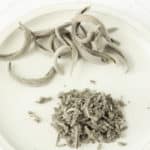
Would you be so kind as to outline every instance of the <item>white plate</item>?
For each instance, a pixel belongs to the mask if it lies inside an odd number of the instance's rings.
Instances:
[[[119,31],[111,35],[121,42],[121,46],[130,64],[130,72],[126,74],[122,66],[110,65],[100,66],[80,60],[76,66],[71,77],[69,72],[70,66],[66,64],[65,70],[66,74],[63,76],[57,75],[55,79],[50,83],[48,85],[36,88],[25,86],[13,80],[9,75],[7,69],[8,62],[4,61],[0,61],[0,128],[1,138],[0,142],[6,150],[55,150],[67,150],[71,149],[67,147],[61,148],[56,148],[55,143],[57,134],[50,124],[54,106],[59,102],[57,99],[50,103],[40,106],[33,102],[40,96],[51,96],[56,97],[60,91],[68,90],[74,88],[81,89],[89,87],[89,88],[110,93],[115,97],[122,97],[127,105],[125,109],[125,112],[128,124],[128,129],[125,136],[119,141],[124,141],[129,144],[121,149],[127,150],[149,150],[148,145],[150,138],[150,110],[147,109],[150,105],[150,39],[149,32],[144,27],[137,23],[131,18],[126,17],[125,15],[112,9],[96,5],[93,5],[91,11],[93,13],[101,19],[108,28],[114,26],[119,27]],[[27,25],[35,30],[54,26],[71,19],[77,11],[83,7],[81,6],[66,4],[62,6],[52,6],[45,8],[39,9],[29,14],[25,17],[21,18],[21,21],[27,23]],[[29,77],[32,76],[39,76],[46,72],[49,68],[51,61],[48,56],[40,52],[33,53],[15,61],[14,62],[18,70],[17,71]],[[20,46],[23,39],[21,32],[17,29],[17,23],[15,23],[2,32],[0,38],[0,43],[4,43],[0,47],[0,51],[4,53],[17,48]],[[38,124],[34,122],[28,117],[27,113],[30,109],[38,113],[42,118],[42,123]],[[104,150],[118,150],[122,148],[115,143],[110,144],[104,144]],[[80,149],[85,150],[96,149],[97,145],[95,144],[91,144],[80,147]],[[92,85],[88,80],[93,79],[97,81],[96,85]]]

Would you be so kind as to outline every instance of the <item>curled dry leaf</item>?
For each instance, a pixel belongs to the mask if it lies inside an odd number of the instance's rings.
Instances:
[[[62,32],[63,30],[63,34],[67,31],[63,29],[65,28],[65,27],[69,25],[70,25],[70,23],[66,23],[64,26],[58,27],[55,29],[55,34],[58,39],[63,45],[67,45],[62,36]]]
[[[117,54],[121,59],[124,63],[126,67],[126,72],[130,71],[129,70],[129,67],[126,57],[123,55],[122,50],[112,43],[107,43],[107,45],[105,47],[105,52],[112,53],[113,54]]]
[[[55,28],[51,28],[53,29],[44,29],[37,31],[35,31],[33,32],[36,37],[39,38],[48,37],[53,33],[55,32]],[[89,10],[90,8],[90,6],[87,6],[85,7],[78,12],[77,14],[82,14]],[[66,25],[66,23],[64,23],[64,24],[59,26],[58,29],[60,27],[61,28],[65,25]],[[68,24],[69,27],[71,24],[71,23],[70,21],[70,25]],[[65,26],[65,27],[66,27],[66,26]]]
[[[30,31],[26,30],[26,28],[20,24],[20,27],[23,29],[24,33],[24,42],[21,48],[18,50],[14,52],[7,54],[0,54],[0,59],[8,60],[12,60],[17,58],[21,56],[26,53],[28,48],[29,48],[31,43],[33,39],[32,34],[31,35]]]
[[[20,24],[19,22],[20,26],[24,27],[24,29],[31,33],[31,34],[33,38],[33,40],[36,46],[37,46],[41,49],[47,52],[52,55],[53,53],[53,51],[49,48],[48,48],[39,42],[39,38],[37,38],[31,29],[30,29],[26,26],[20,22]]]
[[[88,11],[91,7],[89,6],[87,6],[85,7],[78,12],[77,15],[80,14],[82,14]]]
[[[49,40],[49,46],[52,51],[55,52],[57,48],[58,48],[63,45],[61,43],[59,40],[56,36],[54,32],[53,34],[50,35]]]
[[[72,33],[77,41],[76,36],[77,38],[76,34],[77,36],[76,32],[77,24],[81,22],[89,22],[97,26],[99,26],[99,28],[101,31],[103,35],[106,39],[106,40],[110,42],[111,41],[109,36],[108,35],[107,31],[105,27],[102,22],[95,17],[94,16],[82,14],[83,15],[79,15],[73,18],[72,21],[73,22],[72,25]]]
[[[70,47],[66,46],[60,46],[62,47],[58,48],[54,55],[54,67],[57,72],[61,74],[63,74],[63,70],[62,69],[59,65],[57,61],[58,57],[65,54],[69,54],[67,53],[70,52]]]
[[[16,73],[12,66],[12,64],[13,63],[9,62],[8,70],[11,76],[16,80],[22,83],[32,86],[42,86],[40,85],[46,84],[55,76],[56,72],[54,68],[53,67],[51,68],[50,69],[43,77],[37,78],[27,78],[23,77]]]
[[[75,42],[76,44],[79,52],[83,59],[87,60],[88,61],[96,64],[100,64],[104,62],[106,63],[111,62],[116,63],[116,60],[114,58],[103,52],[92,50],[91,50],[83,45],[83,44],[78,43],[78,45],[76,41]]]
[[[73,70],[73,69],[75,65],[77,62],[79,56],[78,55],[78,51],[74,43],[72,42],[71,41],[71,40],[66,37],[64,37],[64,38],[70,46],[71,50],[72,62],[71,71],[70,71],[72,74]]]
[[[47,83],[57,72],[61,74],[63,73],[63,69],[60,66],[58,62],[58,57],[67,56],[71,54],[72,61],[71,72],[72,72],[75,65],[79,57],[90,62],[99,64],[103,63],[109,63],[111,62],[116,63],[116,56],[119,56],[124,63],[127,67],[128,72],[128,66],[126,58],[118,47],[116,46],[120,44],[116,39],[110,37],[108,33],[113,33],[119,28],[114,27],[106,29],[103,23],[97,17],[87,14],[83,14],[90,8],[89,6],[84,8],[78,12],[76,14],[71,21],[68,21],[56,27],[50,29],[46,29],[37,31],[33,31],[23,24],[19,22],[21,28],[24,32],[25,40],[23,45],[21,49],[15,52],[8,54],[0,54],[0,59],[10,60],[15,59],[24,54],[29,49],[32,42],[36,45],[42,50],[54,56],[54,67],[52,67],[44,77],[27,79],[27,78],[22,77],[16,73],[14,69],[13,70],[10,62],[9,65],[9,73],[17,80],[23,83],[34,86],[39,86]],[[47,39],[45,38],[49,38],[49,47],[46,47],[41,41]],[[92,24],[93,28],[88,30],[87,31],[88,24]]]

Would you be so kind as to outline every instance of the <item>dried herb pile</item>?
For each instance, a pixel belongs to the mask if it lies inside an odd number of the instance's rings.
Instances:
[[[71,72],[80,57],[81,58],[92,63],[100,64],[107,63],[116,63],[121,61],[127,64],[127,61],[125,57],[119,47],[119,42],[115,39],[110,36],[111,33],[116,31],[118,29],[114,27],[107,29],[101,21],[96,17],[86,13],[89,9],[89,7],[85,7],[76,14],[71,20],[60,25],[56,27],[48,29],[43,29],[38,31],[34,31],[30,29],[25,25],[19,22],[19,28],[24,34],[24,42],[21,48],[11,53],[7,54],[0,54],[0,59],[7,60],[9,61],[8,71],[13,78],[20,82],[33,86],[40,86],[48,83],[54,76],[55,78],[56,73],[63,74],[63,67],[60,66],[59,59],[67,57],[71,57],[72,63]],[[26,78],[18,74],[15,70],[16,70],[12,64],[12,61],[20,57],[24,56],[24,54],[30,52],[30,48],[33,42],[35,46],[39,47],[42,52],[46,52],[50,57],[53,57],[53,63],[50,67],[46,74],[41,77],[37,78],[33,77],[34,78]],[[48,46],[44,45],[42,40],[48,39]],[[38,50],[40,49],[35,48]]]
[[[106,142],[107,143],[115,141],[115,140],[121,136],[123,131],[127,128],[125,118],[123,112],[124,103],[120,100],[113,99],[111,96],[104,93],[89,90],[89,89],[82,90],[84,91],[72,90],[70,91],[65,93],[61,93],[59,97],[61,100],[61,102],[58,107],[55,108],[55,110],[52,121],[52,124],[57,131],[58,133],[57,146],[60,146],[60,139],[64,139],[65,143],[63,143],[71,147],[76,148],[80,147],[82,144],[86,143],[102,143]]]

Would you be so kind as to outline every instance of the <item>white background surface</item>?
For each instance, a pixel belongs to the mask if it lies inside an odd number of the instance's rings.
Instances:
[[[121,9],[119,10],[124,11],[129,14],[133,17],[133,16],[137,19],[148,28],[150,29],[150,1],[148,0],[125,0],[127,1],[119,0],[54,0],[31,0],[0,0],[0,23],[1,21],[0,27],[0,31],[2,31],[4,27],[8,25],[14,21],[17,17],[21,16],[34,9],[37,8],[47,5],[53,4],[56,3],[62,3],[62,1],[69,2],[74,2],[79,3],[77,2],[82,2],[90,4],[96,2],[101,3],[101,4],[116,8],[117,9]],[[0,150],[2,150],[1,147]]]

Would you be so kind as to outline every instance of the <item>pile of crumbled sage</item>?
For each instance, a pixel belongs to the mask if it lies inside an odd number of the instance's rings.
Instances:
[[[82,144],[87,143],[85,144],[92,143],[107,143],[112,142],[119,138],[127,127],[126,125],[126,121],[123,112],[123,108],[125,105],[122,100],[117,100],[112,98],[112,96],[104,93],[94,91],[87,89],[80,91],[76,90],[72,90],[68,92],[59,94],[59,97],[61,101],[58,107],[55,108],[55,111],[52,118],[52,124],[57,131],[58,133],[58,138],[56,144],[58,146],[66,145],[71,147],[76,148],[80,147]],[[61,140],[65,141],[64,142],[63,144]]]
[[[19,50],[9,54],[0,54],[0,59],[9,60],[9,65],[8,69],[11,76],[18,81],[32,86],[40,86],[47,83],[58,73],[63,74],[63,66],[61,68],[58,60],[62,58],[71,57],[72,61],[72,65],[71,70],[72,71],[74,66],[79,58],[81,58],[90,62],[99,64],[104,63],[111,63],[109,62],[117,63],[118,58],[120,57],[120,60],[126,64],[127,64],[127,61],[119,47],[119,43],[116,39],[112,38],[109,34],[117,30],[118,29],[114,27],[107,29],[101,21],[96,17],[89,14],[85,14],[90,7],[86,7],[80,11],[73,17],[71,21],[66,22],[56,27],[49,29],[45,29],[38,31],[34,31],[30,29],[25,25],[19,22],[19,29],[24,32],[24,42],[22,46]],[[43,77],[35,78],[26,78],[18,74],[15,70],[12,64],[12,61],[22,56],[26,53],[30,53],[30,48],[33,43],[43,51],[48,53],[49,57],[53,57],[53,63],[47,73]],[[43,40],[47,38],[49,42],[49,46],[44,45],[44,43],[40,40]]]

